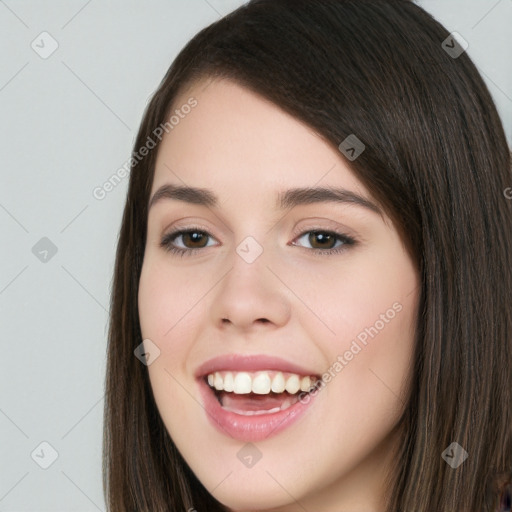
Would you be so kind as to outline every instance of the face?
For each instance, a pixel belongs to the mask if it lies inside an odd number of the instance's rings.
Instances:
[[[147,351],[157,356],[148,368],[152,389],[162,420],[182,456],[208,491],[231,510],[383,511],[384,478],[399,440],[396,427],[407,398],[419,291],[418,273],[393,224],[349,168],[343,156],[302,123],[269,102],[228,80],[199,81],[176,100],[173,109],[180,108],[192,97],[198,102],[164,137],[158,151],[148,217],[148,231],[138,299],[141,329]],[[311,196],[313,187],[324,190]]]

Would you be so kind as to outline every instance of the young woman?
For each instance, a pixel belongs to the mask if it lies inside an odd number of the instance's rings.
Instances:
[[[105,403],[104,485],[109,511],[155,511],[488,512],[511,510],[507,487],[512,475],[512,217],[510,153],[492,97],[461,44],[425,11],[408,0],[254,0],[199,32],[178,55],[148,106],[133,151],[129,189],[119,238],[113,285]]]

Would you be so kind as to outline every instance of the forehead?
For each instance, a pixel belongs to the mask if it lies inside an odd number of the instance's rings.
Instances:
[[[354,190],[361,194],[367,193],[364,187],[348,166],[337,149],[323,139],[306,124],[282,110],[279,106],[235,82],[224,79],[202,79],[181,92],[174,102],[169,116],[175,114],[180,121],[164,136],[158,150],[152,192],[166,182],[184,185],[206,186],[221,191],[227,187],[244,189],[248,192],[266,189],[281,189],[293,187],[340,186]],[[192,109],[182,107],[191,102],[198,102]]]

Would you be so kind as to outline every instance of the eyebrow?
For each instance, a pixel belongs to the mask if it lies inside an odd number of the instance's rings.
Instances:
[[[323,202],[350,203],[368,209],[382,216],[382,210],[375,204],[369,200],[353,192],[340,187],[316,187],[314,188],[292,188],[279,193],[277,198],[276,207],[282,210],[300,205],[305,205]],[[157,203],[164,199],[183,201],[193,204],[202,205],[212,208],[219,206],[219,201],[214,192],[209,189],[186,186],[181,186],[169,184],[165,184],[156,191],[149,202],[148,210]]]

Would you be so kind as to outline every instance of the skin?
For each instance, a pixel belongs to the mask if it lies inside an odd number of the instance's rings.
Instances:
[[[283,210],[274,209],[277,192],[294,187],[339,186],[373,200],[337,149],[332,147],[305,125],[256,94],[228,80],[202,81],[196,83],[175,100],[174,109],[192,96],[199,102],[163,139],[159,148],[151,196],[164,183],[210,188],[220,199],[218,208],[165,199],[154,204],[148,214],[148,232],[138,298],[142,336],[157,345],[161,354],[148,368],[153,393],[163,422],[184,459],[210,493],[231,511],[269,510],[287,512],[308,510],[320,512],[375,512],[384,510],[387,472],[400,439],[396,428],[408,394],[420,282],[416,268],[389,217],[351,203],[321,202]],[[360,351],[326,384],[304,416],[282,432],[255,444],[263,456],[251,469],[243,466],[236,454],[246,443],[222,434],[208,422],[193,373],[200,364],[213,357],[230,353],[275,355],[323,373],[344,354],[358,334],[374,324],[397,302],[401,309]],[[198,225],[209,234],[200,244],[179,236],[173,243],[182,248],[207,246],[184,258],[166,251],[159,245],[162,238],[175,229],[186,229]],[[354,237],[358,242],[336,254],[315,254],[312,249],[327,250],[340,241],[329,244],[307,236],[311,230],[338,231]],[[236,253],[236,247],[249,235],[263,247],[263,253],[250,265]]]

